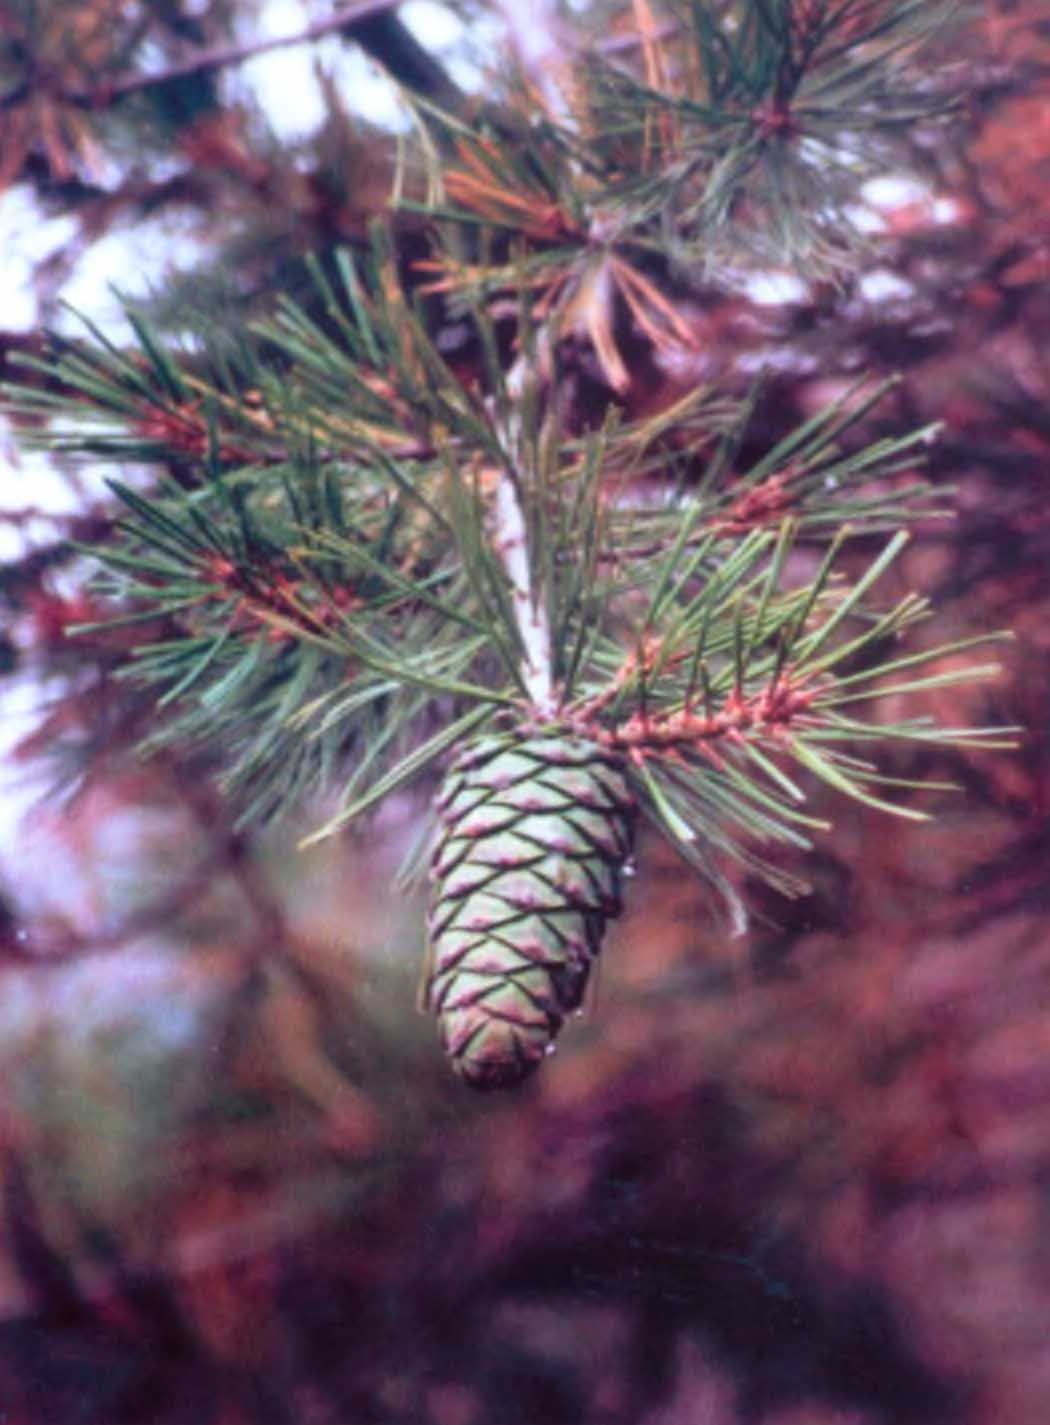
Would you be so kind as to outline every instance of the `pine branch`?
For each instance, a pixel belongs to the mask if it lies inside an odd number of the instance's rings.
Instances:
[[[901,126],[941,113],[942,99],[913,61],[947,10],[906,0],[828,6],[757,0],[670,7],[670,30],[647,0],[633,0],[638,52],[557,53],[542,34],[497,127],[476,130],[423,97],[415,101],[425,199],[429,254],[410,264],[378,226],[366,258],[315,266],[311,309],[280,299],[274,316],[230,348],[179,358],[135,314],[136,349],[121,350],[97,331],[47,365],[57,383],[18,396],[44,443],[68,456],[142,464],[153,474],[114,483],[121,540],[98,551],[117,618],[144,631],[123,673],[152,688],[160,718],[150,745],[219,743],[250,820],[337,783],[338,805],[317,836],[333,834],[439,768],[425,997],[458,1072],[480,1087],[515,1082],[537,1065],[581,995],[629,865],[636,813],[644,812],[744,918],[723,864],[732,862],[789,893],[799,882],[766,856],[768,847],[804,847],[823,824],[806,804],[815,783],[868,806],[921,821],[920,787],[860,755],[871,746],[1003,747],[1010,729],[935,727],[919,713],[890,721],[879,698],[909,698],[995,676],[992,662],[956,664],[956,655],[997,636],[900,653],[897,641],[932,614],[915,594],[883,604],[880,583],[906,544],[908,522],[945,513],[921,478],[922,457],[937,425],[872,440],[868,418],[889,385],[861,383],[778,439],[754,444],[764,383],[739,400],[699,388],[654,413],[636,373],[692,356],[698,339],[679,299],[699,266],[719,262],[724,282],[738,281],[742,252],[816,276],[849,261],[848,211]],[[450,323],[460,327],[469,359],[448,356]]]
[[[477,141],[448,126],[474,173],[449,172],[447,189],[461,205],[438,211],[458,221],[503,221],[511,227],[517,174],[543,175],[547,201],[531,211],[544,216],[549,242],[563,234],[587,245],[597,232],[627,262],[634,246],[716,273],[720,261],[738,268],[741,257],[833,276],[865,241],[850,215],[862,177],[885,170],[898,134],[921,121],[946,114],[952,103],[933,86],[915,58],[952,17],[952,6],[897,0],[875,10],[795,11],[780,3],[763,6],[752,0],[713,13],[697,4],[670,34],[649,17],[639,64],[611,60],[599,47],[574,59],[548,58],[536,83],[547,93],[554,85],[542,121]],[[478,162],[490,175],[478,186]]]
[[[75,88],[64,87],[52,96],[66,103],[94,110],[107,108],[134,94],[174,81],[217,71],[279,49],[301,45],[356,26],[395,9],[402,0],[357,0],[352,4],[343,6],[291,34],[235,44],[222,44],[204,48],[153,73],[133,72],[117,76],[94,85]],[[32,92],[34,81],[31,77],[0,97],[0,108],[9,108],[22,103]]]
[[[546,609],[533,586],[526,526],[514,479],[508,472],[500,475],[496,491],[494,515],[494,541],[503,561],[508,578],[516,622],[521,641],[524,683],[531,705],[541,717],[551,716],[556,708],[551,673],[551,634]]]

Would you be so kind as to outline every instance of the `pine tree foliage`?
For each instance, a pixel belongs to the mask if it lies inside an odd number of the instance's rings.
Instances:
[[[790,892],[799,884],[777,864],[776,847],[804,847],[821,823],[805,805],[814,780],[864,804],[920,819],[914,784],[881,774],[871,749],[897,742],[1001,746],[1003,730],[886,721],[878,701],[994,674],[992,663],[943,659],[968,644],[912,649],[900,640],[931,612],[920,597],[885,598],[880,582],[906,543],[908,522],[945,515],[917,474],[935,427],[865,444],[854,432],[883,391],[864,382],[764,451],[748,440],[769,388],[760,380],[744,401],[703,386],[653,412],[631,401],[636,370],[696,347],[683,295],[699,271],[731,285],[745,265],[774,259],[814,276],[843,269],[860,238],[850,220],[862,179],[882,167],[902,132],[945,109],[936,85],[914,59],[950,6],[869,0],[764,0],[657,7],[633,0],[629,49],[604,50],[582,33],[543,79],[524,66],[508,85],[496,117],[472,125],[416,97],[417,136],[399,172],[398,203],[425,219],[430,255],[408,258],[381,226],[364,252],[315,263],[309,301],[284,301],[236,344],[178,355],[134,312],[138,349],[121,351],[94,329],[41,364],[50,381],[12,397],[53,450],[111,465],[122,538],[98,552],[116,618],[141,626],[141,640],[125,673],[156,692],[156,742],[217,746],[249,823],[315,790],[338,788],[338,809],[316,835],[330,836],[426,774],[447,771],[435,822],[426,1003],[440,1016],[446,1049],[469,1083],[512,1083],[536,1066],[580,997],[628,868],[635,816],[641,813],[737,906],[733,864]]]

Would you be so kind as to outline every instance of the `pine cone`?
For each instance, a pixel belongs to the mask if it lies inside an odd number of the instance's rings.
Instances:
[[[549,1050],[566,1014],[579,1005],[609,918],[621,912],[620,877],[631,850],[634,812],[622,760],[588,739],[567,732],[518,732],[486,737],[468,746],[451,767],[438,798],[442,827],[432,866],[433,893],[429,918],[430,966],[424,992],[425,1003],[439,1018],[444,1047],[457,1073],[476,1088],[511,1086],[533,1071]]]

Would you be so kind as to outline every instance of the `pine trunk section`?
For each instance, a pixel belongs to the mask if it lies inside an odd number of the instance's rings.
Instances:
[[[533,1071],[550,1051],[566,1015],[579,1006],[608,921],[621,911],[621,878],[632,851],[635,810],[622,759],[589,739],[559,729],[490,735],[467,746],[449,770],[438,798],[441,828],[432,866],[432,897],[428,922],[430,955],[423,995],[425,1006],[437,1015],[444,1047],[456,1072],[470,1085],[483,1089],[513,1086]]]

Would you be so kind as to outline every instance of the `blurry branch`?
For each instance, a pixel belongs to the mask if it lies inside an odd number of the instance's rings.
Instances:
[[[3,936],[6,957],[46,965],[120,951],[130,942],[155,934],[164,934],[200,906],[221,880],[228,879],[238,890],[250,917],[249,937],[269,957],[281,959],[309,989],[310,980],[289,950],[291,936],[283,909],[251,851],[245,836],[236,828],[224,802],[207,779],[167,754],[156,754],[151,764],[170,800],[183,806],[198,834],[202,849],[189,870],[155,897],[118,920],[91,931],[78,931],[65,920]],[[114,747],[126,738],[126,724],[115,724]],[[82,690],[82,698],[90,698],[99,690],[97,685]]]
[[[442,67],[404,24],[391,12],[391,5],[373,5],[374,14],[361,16],[346,25],[345,36],[359,45],[405,87],[450,112],[460,112],[464,103],[464,95]],[[351,9],[363,10],[362,5]]]
[[[676,22],[670,21],[653,25],[644,34],[639,31],[628,30],[606,35],[599,35],[594,41],[594,49],[605,56],[624,53],[644,48],[648,44],[673,38],[680,33],[682,26]]]
[[[79,545],[107,539],[112,533],[115,517],[100,506],[94,505],[81,513],[65,515],[30,508],[0,513],[0,522],[14,528],[37,522],[47,522],[55,532],[54,536],[41,542],[34,542],[15,558],[0,562],[0,603],[19,608],[26,594],[38,590],[41,581],[50,571],[76,557]]]
[[[250,848],[247,836],[235,823],[226,800],[220,796],[209,778],[186,777],[184,766],[169,754],[159,753],[154,756],[166,775],[174,795],[185,807],[207,844],[208,858],[214,868],[230,878],[237,887],[255,924],[258,939],[271,955],[287,950],[291,937],[286,915],[280,900],[270,886]]]
[[[343,30],[406,85],[429,95],[446,100],[459,92],[440,67],[396,17],[390,14],[400,0],[358,0],[353,4],[343,6],[292,34],[242,43],[211,46],[153,73],[129,73],[88,88],[63,89],[54,96],[68,103],[92,109],[106,108],[129,96],[172,81],[212,72],[278,49],[308,43]],[[0,98],[0,109],[15,106],[27,98],[35,85],[32,76]]]

